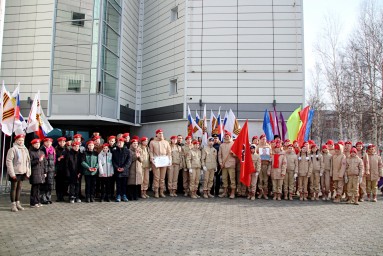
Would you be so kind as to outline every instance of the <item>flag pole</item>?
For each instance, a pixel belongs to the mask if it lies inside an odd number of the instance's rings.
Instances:
[[[2,154],[1,169],[0,186],[0,195],[3,191],[5,192],[4,186],[5,187],[3,184],[4,168],[4,163],[5,147],[5,133],[2,132],[3,138],[3,143]]]

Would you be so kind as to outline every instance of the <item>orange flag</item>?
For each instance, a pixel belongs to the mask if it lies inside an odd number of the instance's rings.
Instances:
[[[244,185],[249,186],[250,186],[251,180],[251,175],[254,171],[255,173],[254,165],[252,159],[249,140],[248,133],[248,121],[246,121],[244,125],[234,143],[231,149],[232,152],[237,156],[240,161],[240,180]]]

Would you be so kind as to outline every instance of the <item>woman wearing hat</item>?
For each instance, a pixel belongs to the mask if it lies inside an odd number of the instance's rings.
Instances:
[[[102,151],[98,154],[99,179],[100,181],[100,190],[101,194],[100,198],[100,202],[104,201],[109,202],[112,197],[113,191],[113,184],[114,186],[113,179],[114,171],[112,163],[112,153],[111,153],[109,148],[110,144],[109,143],[105,143],[104,142]]]
[[[321,178],[322,198],[323,201],[329,201],[331,198],[331,190],[330,183],[331,179],[330,175],[332,166],[332,156],[329,152],[327,144],[322,146],[323,166],[323,172]]]
[[[142,173],[142,168],[141,149],[138,145],[138,142],[139,138],[135,138],[130,141],[130,145],[131,157],[132,161],[129,170],[128,181],[128,195],[129,199],[136,200],[138,200],[139,195],[141,190],[141,186],[143,178]]]
[[[37,208],[41,206],[40,195],[40,186],[45,182],[45,178],[47,175],[47,161],[44,153],[40,148],[40,139],[35,139],[31,141],[31,146],[29,150],[30,157],[31,161],[31,175],[29,180],[31,185],[30,202],[30,208]]]
[[[22,182],[31,175],[31,166],[29,153],[27,149],[24,144],[25,135],[22,134],[15,136],[15,141],[12,148],[8,150],[6,161],[7,171],[11,185],[10,200],[11,198],[11,211],[16,212],[19,210],[24,210],[20,202],[20,197],[22,186]]]
[[[149,186],[149,179],[150,161],[148,145],[148,138],[146,137],[142,137],[140,146],[141,150],[142,170],[143,180],[141,188],[142,189],[141,194],[141,198],[145,199],[150,197],[146,194]]]
[[[98,168],[98,154],[94,149],[94,142],[91,140],[87,142],[87,149],[83,156],[83,159],[81,164],[83,168],[83,173],[85,178],[85,182],[86,200],[87,203],[94,202],[95,186]]]
[[[56,153],[54,148],[52,145],[53,140],[50,138],[44,138],[44,144],[42,148],[41,148],[45,155],[47,162],[47,173],[46,177],[45,182],[44,184],[40,186],[40,192],[41,200],[42,204],[52,204],[52,202],[51,195],[54,181],[55,169],[55,165]]]
[[[70,203],[74,203],[76,200],[76,202],[81,203],[81,201],[79,197],[79,188],[80,178],[82,166],[81,167],[82,159],[82,154],[79,149],[80,149],[80,142],[76,141],[74,141],[71,146],[71,150],[67,153],[65,160],[65,164],[67,173],[67,176],[69,183]]]
[[[56,177],[55,175],[56,183],[56,188],[57,202],[61,202],[64,201],[64,196],[67,192],[68,186],[66,178],[65,162],[64,157],[65,159],[65,154],[67,153],[65,145],[66,145],[66,138],[64,137],[59,137],[57,140],[58,145],[55,147],[56,155],[56,161],[55,165],[56,167]]]

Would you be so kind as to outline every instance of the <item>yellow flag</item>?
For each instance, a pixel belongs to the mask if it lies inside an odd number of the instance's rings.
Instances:
[[[300,128],[302,124],[300,119],[299,112],[301,111],[301,107],[299,107],[291,114],[286,123],[288,135],[288,137],[290,140],[292,142],[297,139],[297,136]]]

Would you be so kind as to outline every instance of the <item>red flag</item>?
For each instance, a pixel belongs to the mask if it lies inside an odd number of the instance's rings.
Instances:
[[[244,185],[249,186],[250,186],[251,180],[251,176],[250,176],[254,171],[255,173],[254,165],[252,159],[249,140],[248,133],[248,121],[246,121],[244,125],[234,143],[231,149],[233,153],[237,156],[240,161],[240,167],[241,165],[240,174],[240,180]]]
[[[299,112],[299,114],[302,124],[300,130],[299,130],[297,138],[300,147],[304,142],[305,134],[306,133],[306,129],[310,107],[308,106],[303,109],[303,110]]]
[[[269,112],[270,122],[272,128],[273,134],[276,134],[275,130],[274,121],[273,117],[271,112]]]

